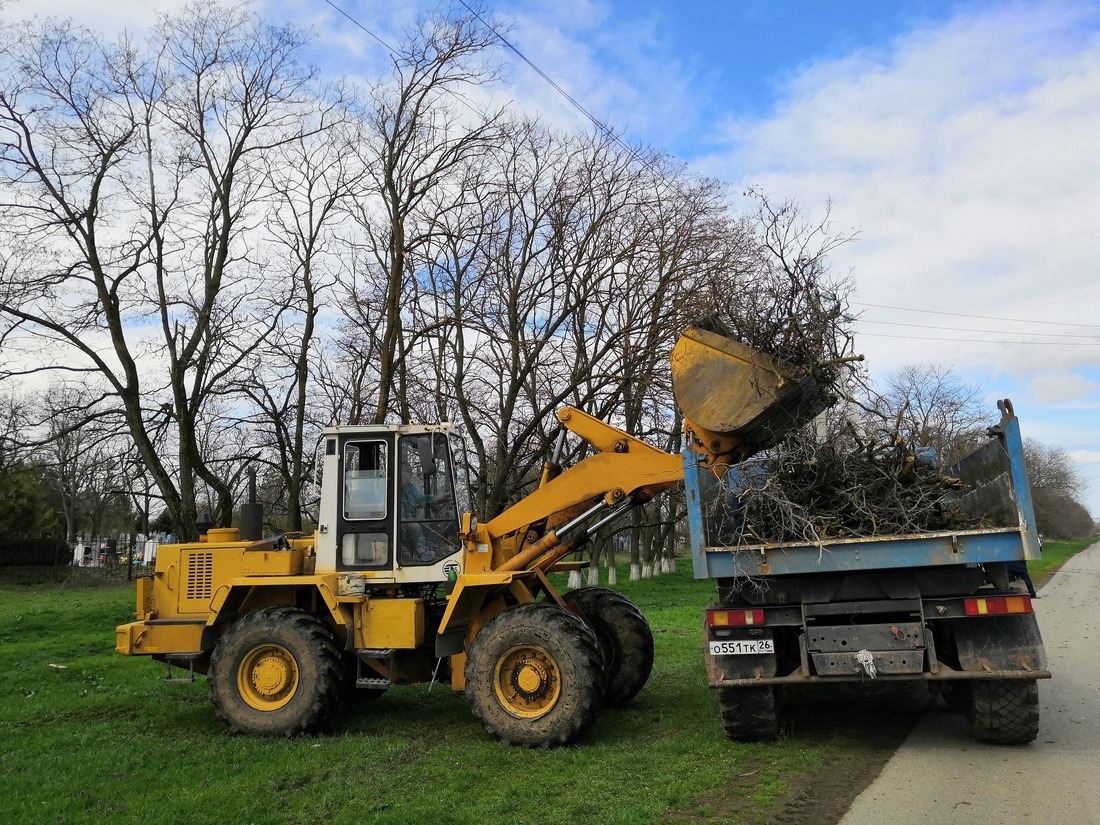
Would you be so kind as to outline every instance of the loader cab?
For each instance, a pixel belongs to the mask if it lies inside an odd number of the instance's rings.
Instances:
[[[464,441],[452,425],[337,427],[324,429],[320,511],[317,535],[317,572],[357,573],[380,584],[398,583],[443,582],[450,572],[461,572],[462,545],[458,535],[461,514],[470,511],[469,476]]]

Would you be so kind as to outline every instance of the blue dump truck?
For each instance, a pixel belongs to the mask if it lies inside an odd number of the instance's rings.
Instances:
[[[951,506],[993,528],[737,547],[722,546],[717,514],[722,512],[720,497],[731,494],[700,461],[687,454],[685,484],[695,578],[717,581],[718,601],[705,611],[705,656],[709,684],[718,690],[720,714],[728,737],[744,742],[777,737],[783,694],[796,686],[907,683],[896,687],[938,691],[950,707],[965,713],[975,739],[986,743],[1021,744],[1036,739],[1039,722],[1037,679],[1051,678],[1031,598],[1011,580],[1013,567],[1041,556],[1018,421],[1008,400],[999,402],[1000,421],[988,429],[989,441],[946,472],[963,482]]]

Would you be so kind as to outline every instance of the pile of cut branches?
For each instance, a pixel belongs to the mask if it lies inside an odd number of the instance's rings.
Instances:
[[[820,225],[807,222],[794,202],[773,203],[757,189],[746,193],[758,202],[757,214],[746,220],[745,243],[738,258],[729,262],[729,271],[713,273],[696,298],[695,325],[760,350],[776,360],[796,367],[810,375],[828,406],[840,396],[847,379],[845,367],[863,359],[854,353],[847,299],[852,284],[830,272],[826,256],[833,250],[855,237],[828,234],[828,209]]]
[[[817,543],[832,539],[907,534],[974,527],[952,504],[952,494],[960,487],[960,481],[941,472],[929,452],[907,442],[888,426],[870,432],[867,426],[845,421],[827,428],[813,425],[789,433],[768,451],[730,469],[720,483],[708,515],[717,540],[724,546],[735,547],[778,542]]]
[[[696,325],[761,350],[780,362],[798,367],[812,378],[827,406],[844,397],[847,409],[829,413],[812,424],[784,434],[765,451],[732,468],[720,482],[707,513],[711,544],[733,547],[779,542],[816,543],[833,539],[909,534],[972,527],[951,501],[960,481],[943,474],[930,451],[911,441],[905,403],[898,409],[872,392],[856,365],[863,357],[855,354],[847,297],[852,285],[829,272],[827,254],[855,237],[830,234],[828,210],[820,223],[807,222],[793,202],[773,203],[758,189],[747,193],[757,201],[757,213],[746,221],[745,243],[727,272],[715,272],[698,295]],[[854,400],[857,392],[867,403]]]

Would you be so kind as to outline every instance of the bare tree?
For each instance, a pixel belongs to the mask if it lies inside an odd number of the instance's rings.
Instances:
[[[29,427],[22,437],[29,442],[35,442],[47,470],[47,475],[58,497],[67,541],[74,542],[82,516],[93,515],[100,510],[105,492],[109,489],[105,481],[119,475],[118,459],[120,430],[118,417],[96,406],[103,396],[58,384],[50,387],[37,402],[45,420],[36,426]]]
[[[364,114],[365,134],[361,159],[373,187],[359,202],[358,222],[367,237],[361,270],[367,277],[353,286],[351,319],[361,335],[369,336],[378,371],[373,423],[383,423],[391,412],[408,421],[406,356],[418,344],[416,331],[407,331],[403,300],[416,274],[412,261],[428,239],[419,211],[428,196],[449,185],[465,161],[489,150],[497,141],[499,115],[483,115],[459,104],[471,88],[492,81],[497,73],[484,59],[497,37],[471,13],[454,17],[432,16],[419,22],[393,61],[392,79],[373,88],[371,108]]]
[[[1065,449],[1056,445],[1045,444],[1033,439],[1024,439],[1024,451],[1038,529],[1043,536],[1055,539],[1081,538],[1095,535],[1096,529],[1094,521],[1080,501],[1087,485],[1086,480]]]
[[[894,422],[900,436],[909,443],[931,449],[939,466],[947,467],[982,443],[985,429],[991,421],[991,407],[984,402],[984,394],[978,385],[967,382],[951,368],[938,364],[915,363],[906,365],[888,376],[884,392],[871,403],[884,421]]]
[[[269,314],[281,320],[251,356],[242,389],[255,407],[248,420],[259,436],[258,455],[277,475],[280,481],[278,500],[284,507],[286,528],[294,532],[303,530],[304,487],[313,465],[309,434],[316,433],[320,422],[313,413],[318,360],[323,345],[318,320],[327,296],[339,279],[348,246],[340,236],[341,221],[347,218],[351,197],[359,185],[365,171],[351,160],[358,133],[342,102],[322,105],[313,116],[314,126],[303,140],[289,143],[270,154],[268,176],[273,192],[273,206],[266,218],[267,234],[273,249],[281,249],[288,290],[272,297]]]
[[[1060,496],[1076,499],[1083,493],[1086,485],[1085,479],[1065,449],[1061,446],[1045,444],[1029,438],[1024,441],[1024,449],[1030,484],[1034,488],[1043,489]]]
[[[112,45],[66,23],[28,24],[5,55],[4,73],[11,80],[0,96],[0,174],[8,194],[0,205],[8,246],[23,264],[0,296],[7,341],[27,344],[32,351],[6,369],[11,376],[64,370],[102,377],[181,537],[194,535],[197,482],[214,491],[214,519],[226,524],[231,516],[234,489],[210,466],[196,438],[208,403],[226,393],[231,379],[279,321],[261,312],[254,298],[280,288],[267,274],[255,235],[267,194],[264,155],[303,136],[300,108],[311,98],[311,75],[296,62],[305,39],[293,29],[268,27],[242,9],[193,4],[176,16],[163,18],[144,47],[124,39]],[[171,420],[175,455],[166,455],[157,435],[164,420]]]
[[[31,399],[7,391],[0,395],[0,534],[8,538],[41,536],[43,532],[56,526],[48,507],[45,471],[35,459],[34,452],[28,448],[22,435],[30,419]]]

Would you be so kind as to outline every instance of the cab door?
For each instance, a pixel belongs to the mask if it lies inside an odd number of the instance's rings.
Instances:
[[[398,463],[397,508],[398,512],[397,553],[398,565],[402,567],[432,567],[461,550],[454,470],[448,438],[442,431],[428,434],[402,435],[398,447]]]
[[[351,435],[340,440],[340,502],[337,517],[337,570],[370,570],[393,569],[393,530],[395,511],[393,452],[394,439],[391,434]]]

